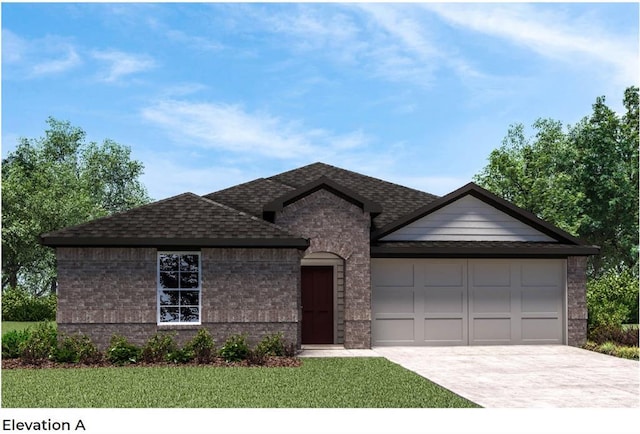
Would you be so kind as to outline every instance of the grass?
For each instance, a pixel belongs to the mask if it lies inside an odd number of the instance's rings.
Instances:
[[[25,369],[5,370],[2,374],[2,407],[21,408],[332,408],[421,408],[478,407],[477,405],[383,358],[304,358],[302,367],[289,368],[167,367],[81,368],[67,369]],[[39,391],[25,394],[26,390]]]
[[[29,328],[35,328],[39,322],[28,322],[6,321],[2,321],[1,326],[1,334],[4,334],[10,331],[17,330],[23,330]],[[54,321],[48,322],[55,326],[56,322]]]

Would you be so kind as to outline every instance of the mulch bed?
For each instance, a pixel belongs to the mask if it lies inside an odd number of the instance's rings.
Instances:
[[[200,363],[196,362],[182,363],[157,362],[155,363],[141,362],[134,364],[121,365],[124,367],[174,367],[181,366],[202,367],[206,366],[211,367],[299,367],[302,363],[301,359],[294,357],[266,357],[262,364],[253,364],[246,360],[235,362],[226,362],[224,359],[218,358],[213,359],[210,363]],[[44,360],[38,363],[30,363],[19,358],[13,359],[2,359],[2,369],[36,369],[59,368],[84,368],[107,367],[122,367],[105,361],[88,364],[84,363],[60,363],[49,360]]]

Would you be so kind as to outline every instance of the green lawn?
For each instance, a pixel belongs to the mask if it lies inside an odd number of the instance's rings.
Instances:
[[[26,322],[6,321],[2,321],[1,325],[1,329],[0,334],[4,334],[10,331],[17,330],[23,330],[29,328],[35,328],[39,322]],[[55,321],[48,322],[54,326],[57,325]]]
[[[383,358],[305,358],[300,368],[249,368],[207,367],[144,367],[4,370],[2,374],[2,407],[39,408],[217,408],[409,408],[478,407],[475,404]]]

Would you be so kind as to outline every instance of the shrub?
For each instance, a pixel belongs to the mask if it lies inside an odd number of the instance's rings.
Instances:
[[[587,296],[588,318],[589,327],[593,328],[602,325],[612,325],[619,326],[625,323],[638,323],[639,281],[633,274],[631,270],[627,269],[622,272],[609,271],[596,279],[590,280],[587,284]]]
[[[620,326],[604,325],[600,325],[589,332],[589,340],[593,341],[598,344],[602,344],[606,342],[613,342],[618,345],[623,346],[638,346],[639,340],[639,332],[638,328],[624,328]]]
[[[141,349],[127,340],[124,336],[118,335],[113,335],[110,341],[109,347],[107,350],[107,358],[112,364],[121,365],[131,363],[137,363],[140,359],[141,353]]]
[[[21,356],[20,346],[24,344],[30,337],[30,331],[27,329],[24,330],[13,330],[4,334],[2,337],[2,357],[8,359],[13,358],[17,358]]]
[[[173,363],[188,363],[194,359],[194,352],[188,348],[184,348],[180,349],[176,349],[168,353],[166,357],[166,360]]]
[[[198,363],[209,363],[215,353],[215,342],[208,331],[205,329],[200,329],[196,335],[185,345],[185,348],[191,351]]]
[[[610,355],[615,355],[617,348],[614,342],[606,342],[604,343],[599,345],[597,349],[598,351],[599,352]]]
[[[155,335],[150,338],[142,349],[141,357],[143,361],[152,363],[166,360],[169,354],[177,350],[177,346],[174,340],[175,333],[169,334],[156,333]]]
[[[269,335],[265,336],[257,345],[255,351],[256,353],[261,354],[265,356],[283,356],[285,351],[285,345],[283,339],[282,333],[276,333],[278,334]]]
[[[284,356],[287,357],[295,357],[297,353],[297,349],[295,344],[293,343],[289,343],[284,345]]]
[[[88,336],[84,335],[78,335],[74,336],[65,336],[59,343],[55,352],[55,360],[59,362],[78,363],[78,362],[87,363],[97,363],[102,359],[102,355]]]
[[[30,333],[27,339],[20,344],[19,348],[21,357],[29,363],[38,363],[54,356],[57,346],[57,328],[44,322],[38,324]]]
[[[234,335],[229,337],[221,348],[219,354],[225,361],[229,362],[238,361],[246,359],[249,353],[249,347],[247,343],[245,335]]]
[[[55,320],[57,300],[56,295],[52,294],[48,296],[38,297],[34,296],[24,289],[19,288],[11,288],[7,289],[2,292],[2,317],[4,321],[50,321]]]
[[[250,350],[246,358],[250,365],[254,365],[259,366],[265,365],[265,364],[267,360],[267,355],[255,349],[256,350]]]
[[[615,356],[627,359],[639,360],[640,358],[640,349],[636,346],[634,347],[618,347]]]

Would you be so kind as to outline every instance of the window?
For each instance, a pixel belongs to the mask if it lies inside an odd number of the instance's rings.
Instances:
[[[200,295],[201,291],[200,258],[200,252],[158,252],[158,323],[200,323]]]

